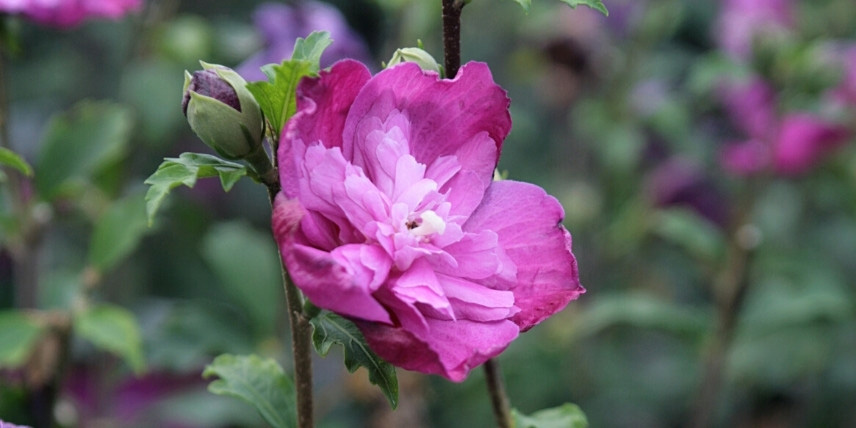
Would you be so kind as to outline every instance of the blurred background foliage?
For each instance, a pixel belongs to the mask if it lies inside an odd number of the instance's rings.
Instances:
[[[856,424],[856,159],[854,106],[830,101],[828,94],[848,78],[845,53],[856,45],[856,17],[851,0],[794,0],[787,31],[750,39],[749,53],[732,53],[720,37],[732,30],[720,24],[729,0],[609,0],[610,17],[548,0],[535,1],[528,16],[511,0],[475,0],[463,12],[463,59],[489,62],[497,82],[509,91],[514,128],[504,145],[500,168],[512,179],[538,183],[563,202],[586,294],[558,315],[517,339],[500,358],[513,406],[526,413],[568,402],[579,404],[593,427],[686,427],[698,409],[694,404],[725,316],[736,318],[723,359],[722,387],[712,409],[715,426],[842,427]],[[249,406],[207,392],[201,369],[220,353],[258,353],[288,364],[288,330],[265,189],[243,179],[226,195],[213,178],[176,191],[151,228],[146,228],[142,182],[163,159],[188,151],[206,151],[189,129],[180,110],[183,71],[198,69],[198,60],[236,67],[266,44],[252,17],[260,1],[149,0],[141,12],[119,21],[91,21],[71,30],[55,30],[5,16],[4,71],[12,148],[34,166],[34,178],[24,180],[27,208],[16,207],[8,178],[0,204],[3,248],[0,252],[0,368],[0,419],[34,425],[35,391],[52,386],[61,391],[52,415],[60,426],[264,426]],[[362,371],[348,375],[335,352],[315,364],[317,412],[321,427],[493,426],[481,371],[460,384],[400,371],[401,407],[393,413]],[[843,145],[799,174],[781,174],[770,168],[751,174],[735,173],[720,162],[726,145],[745,136],[726,99],[728,82],[757,76],[775,89],[777,114],[807,110],[851,130]],[[441,59],[440,0],[330,0],[365,44],[376,71],[396,48],[422,44]],[[716,283],[730,271],[745,279],[745,295],[728,305]],[[16,295],[13,283],[28,274],[35,285],[29,305]],[[27,251],[28,267],[15,261],[22,247]],[[746,269],[733,266],[736,253]],[[16,311],[16,304],[41,310]]]

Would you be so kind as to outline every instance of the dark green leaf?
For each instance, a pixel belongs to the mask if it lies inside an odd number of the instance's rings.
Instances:
[[[396,373],[394,367],[376,355],[368,346],[361,332],[353,323],[337,315],[327,312],[323,312],[309,321],[314,326],[313,339],[314,346],[320,355],[326,356],[333,344],[341,344],[344,348],[345,366],[352,374],[360,365],[368,370],[370,382],[379,386],[393,408],[397,407],[398,401],[398,385]]]
[[[320,69],[320,60],[323,53],[326,48],[331,45],[333,41],[328,32],[320,32],[316,31],[307,36],[306,39],[298,38],[295,44],[291,59],[299,61],[308,61],[312,66],[312,73],[317,73]]]
[[[606,16],[608,16],[608,11],[604,5],[601,0],[559,0],[567,4],[571,7],[574,8],[580,5],[587,6],[600,12]]]
[[[23,364],[26,360],[32,350],[43,330],[43,327],[28,317],[23,312],[13,311],[0,312],[0,368],[14,368]]]
[[[90,264],[102,272],[112,267],[135,249],[147,230],[146,224],[145,201],[142,194],[133,194],[113,203],[109,209],[100,217],[96,223],[89,249],[88,259]]]
[[[296,60],[288,60],[279,65],[273,65],[264,69],[265,73],[271,78],[271,82],[260,81],[247,84],[247,88],[256,99],[274,134],[279,136],[286,122],[296,111],[296,93],[297,85],[303,77],[314,75],[313,69],[317,70],[317,65],[308,61]]]
[[[256,355],[240,356],[225,354],[217,357],[203,372],[204,379],[213,376],[221,378],[209,384],[208,390],[215,394],[232,396],[243,400],[256,408],[263,418],[275,428],[296,427],[296,411],[294,386],[292,380],[285,375],[283,369],[272,359],[263,360]]]
[[[567,403],[557,407],[538,411],[529,416],[524,415],[515,409],[511,410],[515,428],[584,428],[588,427],[588,422],[586,416],[578,406],[574,404]]]
[[[168,158],[159,166],[158,170],[144,182],[150,186],[145,197],[148,222],[150,226],[157,211],[167,194],[174,188],[180,185],[184,185],[192,188],[198,178],[205,178],[219,176],[223,189],[227,191],[242,177],[248,174],[244,165],[224,160],[212,155],[192,153],[182,153],[179,158]]]
[[[625,325],[645,329],[656,329],[694,336],[702,336],[707,330],[709,324],[707,315],[691,308],[683,307],[671,302],[645,294],[637,293],[631,294],[611,294],[601,295],[599,299],[585,309],[575,327],[575,334],[582,337],[592,335],[611,327],[621,325]]]
[[[31,167],[24,159],[14,152],[6,148],[0,147],[0,165],[5,165],[15,169],[27,176],[32,176],[33,172]]]
[[[221,284],[229,295],[247,311],[260,333],[269,335],[276,321],[277,310],[284,299],[281,283],[280,266],[277,249],[269,233],[263,233],[242,222],[234,222],[221,224],[213,228],[204,239],[202,246],[202,255],[219,278]]]
[[[51,199],[61,192],[64,186],[73,181],[87,178],[101,167],[118,159],[124,152],[129,140],[132,123],[132,116],[128,109],[115,103],[86,101],[77,104],[72,110],[52,118],[42,144],[42,148],[37,162],[35,184],[39,193],[43,198]]]
[[[98,347],[114,353],[122,357],[137,374],[142,373],[145,367],[142,349],[142,339],[140,329],[132,313],[123,308],[112,305],[103,304],[98,306],[91,307],[75,314],[74,321],[74,329],[76,334],[90,341]]]

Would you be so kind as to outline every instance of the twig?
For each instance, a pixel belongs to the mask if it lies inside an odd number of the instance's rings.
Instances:
[[[443,26],[444,62],[445,73],[447,78],[454,78],[460,68],[461,56],[460,26],[462,10],[465,4],[464,0],[442,0]]]

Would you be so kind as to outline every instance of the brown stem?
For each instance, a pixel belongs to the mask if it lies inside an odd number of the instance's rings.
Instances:
[[[466,1],[463,0],[442,0],[443,33],[444,55],[444,62],[445,74],[447,78],[454,78],[460,68],[461,56],[460,40],[461,14]]]
[[[748,277],[748,273],[754,248],[757,244],[755,238],[747,235],[753,235],[753,226],[745,224],[752,207],[751,201],[745,210],[738,215],[738,220],[729,236],[728,250],[724,268],[713,284],[713,289],[716,306],[716,327],[714,335],[707,349],[707,354],[703,364],[701,382],[696,394],[690,426],[694,428],[706,428],[712,425],[724,382],[724,375],[728,352],[734,339],[739,317],[750,283]]]
[[[502,379],[501,371],[499,367],[498,362],[494,359],[489,359],[484,364],[485,375],[494,415],[497,422],[497,428],[511,428],[512,426],[509,402]]]
[[[303,300],[301,294],[291,280],[280,257],[280,264],[283,282],[292,334],[292,346],[294,377],[297,399],[297,416],[298,428],[314,428],[313,413],[313,389],[311,351],[311,326],[303,311]],[[263,181],[268,190],[269,199],[273,207],[275,198],[281,189],[275,167],[272,173],[273,179]]]

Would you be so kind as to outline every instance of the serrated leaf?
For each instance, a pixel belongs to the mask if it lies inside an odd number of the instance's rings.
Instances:
[[[103,166],[118,159],[124,152],[130,137],[132,125],[132,115],[126,107],[115,103],[105,102],[83,101],[69,111],[56,116],[51,120],[44,138],[36,167],[35,185],[40,195],[46,199],[51,199],[61,193],[65,185],[72,181],[86,178]]]
[[[307,61],[312,65],[312,72],[317,73],[320,69],[320,59],[325,49],[331,45],[333,41],[328,32],[322,31],[316,31],[308,35],[305,39],[299,38],[296,40],[292,55],[290,60]]]
[[[365,367],[368,371],[370,382],[379,386],[393,408],[397,408],[398,400],[398,383],[394,366],[383,360],[370,349],[359,329],[350,321],[330,312],[323,312],[309,321],[313,326],[313,343],[316,350],[321,356],[326,356],[333,344],[341,344],[344,349],[344,363],[349,372],[353,373],[359,367]]]
[[[131,312],[121,307],[106,304],[102,304],[74,313],[74,330],[76,334],[92,342],[97,347],[115,353],[124,359],[136,374],[140,374],[145,370],[145,366],[142,349],[142,337],[138,323]]]
[[[296,112],[296,92],[297,86],[303,77],[316,76],[320,69],[320,59],[323,52],[332,42],[328,32],[312,32],[306,39],[298,38],[295,44],[291,59],[278,64],[270,64],[263,66],[262,70],[268,78],[268,82],[262,81],[248,83],[246,87],[253,94],[269,124],[274,135],[280,135],[285,123]]]
[[[284,298],[282,294],[280,264],[276,247],[269,232],[264,233],[243,222],[232,222],[216,225],[204,238],[202,245],[202,256],[220,280],[219,282],[236,303],[241,304],[254,322],[257,331],[263,335],[272,334],[272,329],[276,322],[277,309]]]
[[[274,65],[264,68],[265,73],[270,77],[270,82],[260,81],[247,84],[247,89],[253,94],[270,126],[274,135],[280,135],[285,123],[296,112],[296,93],[297,85],[303,77],[314,75],[318,66],[308,61],[298,60],[288,60],[278,65]]]
[[[215,375],[220,378],[209,384],[208,390],[214,394],[231,396],[242,400],[256,408],[263,418],[275,428],[288,428],[296,426],[296,415],[295,392],[293,382],[284,372],[277,362],[269,358],[264,360],[256,355],[240,356],[225,354],[219,356],[210,364],[206,367],[202,375],[205,379]]]
[[[106,212],[96,222],[89,249],[88,260],[92,266],[103,272],[112,267],[135,249],[147,230],[147,221],[145,211],[145,201],[142,193],[136,193],[114,202]]]
[[[596,10],[600,12],[606,16],[608,16],[608,11],[604,5],[601,0],[559,0],[567,4],[572,8],[576,8],[577,6],[582,5],[589,7]]]
[[[6,148],[0,147],[0,165],[5,165],[17,170],[27,176],[32,176],[33,172],[32,167],[18,154]]]
[[[588,428],[588,422],[586,416],[578,406],[569,402],[558,407],[538,411],[529,416],[524,415],[515,409],[512,409],[512,416],[515,428]]]
[[[26,360],[44,329],[43,327],[28,317],[23,312],[13,311],[0,312],[0,368],[15,368],[21,366]]]
[[[183,153],[177,158],[166,158],[156,171],[144,182],[150,186],[145,196],[148,224],[151,225],[155,215],[167,194],[174,188],[181,185],[193,188],[198,178],[205,178],[219,176],[224,191],[229,191],[240,178],[247,175],[248,171],[244,165],[224,160],[212,155],[193,153]]]

